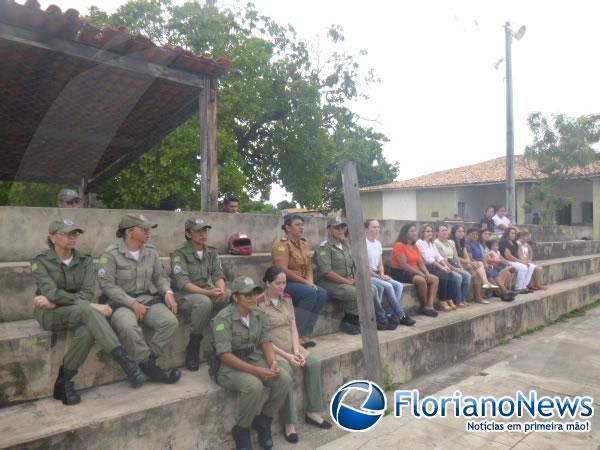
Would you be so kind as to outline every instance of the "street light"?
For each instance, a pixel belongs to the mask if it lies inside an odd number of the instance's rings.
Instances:
[[[506,185],[506,206],[509,214],[511,214],[515,217],[515,221],[525,219],[516,217],[516,196],[515,181],[514,158],[514,141],[513,118],[512,69],[511,50],[512,38],[519,40],[523,37],[526,31],[526,26],[521,26],[516,33],[511,30],[510,22],[506,22],[504,27],[505,29],[505,41],[506,83],[506,119],[507,123],[506,156],[506,174],[507,178]]]

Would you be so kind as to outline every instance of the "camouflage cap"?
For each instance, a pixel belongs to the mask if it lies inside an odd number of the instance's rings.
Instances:
[[[58,196],[58,200],[67,202],[76,199],[80,199],[79,195],[76,191],[72,189],[64,188],[59,191]]]
[[[346,221],[343,218],[337,217],[336,218],[330,219],[327,224],[327,228],[333,227],[336,228],[342,226],[346,226],[348,225]]]
[[[232,293],[236,293],[247,294],[252,293],[259,294],[263,289],[257,285],[253,279],[249,277],[242,276],[235,279],[230,286]]]
[[[128,214],[130,215],[123,216],[119,224],[119,229],[125,229],[135,227],[146,229],[155,228],[159,225],[150,222],[144,215],[140,214]]]
[[[59,219],[50,223],[48,230],[48,234],[64,233],[68,233],[76,231],[83,234],[84,230],[76,225],[71,219]]]
[[[207,223],[203,219],[199,218],[191,218],[193,219],[188,219],[185,223],[185,230],[194,231],[205,229],[205,228],[212,229],[212,226]]]

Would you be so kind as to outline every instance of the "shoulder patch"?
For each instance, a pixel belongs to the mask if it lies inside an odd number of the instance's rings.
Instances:
[[[177,262],[181,262],[181,257],[180,255],[176,255],[173,259],[173,261],[177,263]]]
[[[97,275],[100,278],[104,278],[106,275],[106,270],[102,267],[100,268],[99,269]]]
[[[100,259],[100,263],[103,264],[103,265],[108,263],[109,261],[108,257],[106,256],[102,256]]]
[[[286,251],[286,247],[282,245],[283,246],[278,246],[277,251],[281,252],[285,252]]]
[[[215,327],[215,331],[224,331],[225,329],[225,325],[224,323],[220,323]]]
[[[181,266],[177,265],[174,265],[172,270],[173,274],[177,274],[181,272],[182,270]]]
[[[327,250],[322,249],[319,253],[321,256],[326,256],[328,254]]]
[[[39,267],[37,263],[32,263],[31,267],[31,271],[33,272],[37,271],[37,270]]]

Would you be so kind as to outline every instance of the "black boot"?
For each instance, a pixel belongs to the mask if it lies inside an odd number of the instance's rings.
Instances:
[[[149,359],[145,362],[140,364],[140,367],[142,370],[151,380],[168,384],[174,384],[181,378],[181,372],[178,368],[164,370],[156,365],[156,361],[157,357],[155,355],[151,355]]]
[[[59,373],[55,382],[53,395],[54,399],[62,401],[64,405],[72,405],[80,403],[80,397],[75,390],[73,382],[69,381],[77,374],[77,370],[64,369],[64,366],[60,366]]]
[[[203,336],[199,334],[190,334],[189,342],[186,348],[186,352],[185,363],[186,367],[191,371],[198,371],[200,362],[199,355],[201,343]]]
[[[237,425],[232,428],[231,432],[236,444],[236,450],[252,450],[250,432],[249,428],[243,428]]]
[[[271,431],[271,426],[272,418],[269,417],[263,414],[260,414],[253,419],[252,426],[257,432],[258,440],[263,449],[269,450],[273,447],[273,443]]]
[[[360,327],[355,325],[352,318],[350,314],[346,314],[342,320],[340,326],[341,331],[351,335],[356,335],[360,334]]]
[[[119,346],[111,351],[111,355],[120,366],[127,376],[132,386],[136,388],[141,386],[147,379],[147,378],[142,371],[136,362],[131,359],[122,346]]]

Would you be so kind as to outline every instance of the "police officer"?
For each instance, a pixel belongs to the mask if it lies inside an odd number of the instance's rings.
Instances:
[[[57,196],[58,204],[58,208],[81,208],[81,199],[79,195],[76,191],[72,189],[65,188],[60,190]]]
[[[202,339],[211,317],[227,305],[229,295],[225,288],[225,280],[217,250],[213,247],[206,244],[211,226],[201,218],[187,220],[185,224],[185,238],[187,242],[171,254],[171,280],[176,292],[176,298],[180,311],[191,318],[191,330],[189,342],[187,346],[185,363],[187,368],[192,371],[197,371],[199,367],[199,354]]]
[[[77,238],[84,231],[69,219],[54,220],[49,226],[47,242],[50,248],[33,259],[31,269],[37,288],[33,303],[35,318],[46,331],[58,331],[75,329],[73,341],[65,356],[54,386],[54,398],[68,405],[80,403],[80,399],[71,380],[85,360],[95,342],[118,362],[134,387],[141,386],[146,379],[139,367],[128,355],[105,318],[112,314],[111,306],[92,303],[95,292],[95,275],[92,257],[75,249]]]
[[[158,227],[142,215],[126,215],[120,221],[117,233],[118,241],[107,248],[101,258],[98,273],[98,279],[104,298],[113,308],[111,324],[125,347],[149,378],[155,381],[167,383],[176,383],[182,374],[179,369],[164,370],[156,365],[156,360],[170,343],[178,325],[176,316],[177,305],[174,295],[170,288],[169,280],[164,271],[158,254],[154,247],[147,244],[150,236],[150,229]],[[152,335],[149,343],[145,342],[142,327],[151,329]]]
[[[277,364],[271,339],[268,320],[265,314],[257,308],[256,296],[260,289],[251,278],[241,277],[235,279],[231,286],[233,303],[220,311],[212,321],[216,353],[222,362],[216,377],[217,383],[223,387],[240,393],[239,409],[232,432],[236,445],[236,449],[252,449],[249,430],[250,424],[257,432],[260,445],[265,449],[272,449],[271,425],[272,419],[282,406],[292,388],[292,380],[289,374],[281,369]],[[269,397],[261,408],[261,404],[266,387],[270,388]]]
[[[329,220],[327,226],[329,238],[321,243],[317,252],[318,278],[317,284],[326,290],[329,297],[342,302],[345,314],[341,324],[341,330],[349,334],[360,334],[360,325],[358,316],[357,295],[354,277],[355,269],[350,248],[346,240],[347,223],[339,218]]]

